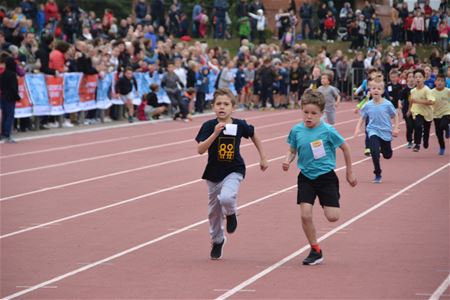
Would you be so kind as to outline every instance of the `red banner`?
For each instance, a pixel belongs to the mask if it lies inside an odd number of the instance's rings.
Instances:
[[[94,75],[84,75],[80,84],[79,94],[80,96],[80,101],[82,102],[95,101],[96,97],[96,90],[98,82],[98,77],[95,73]]]

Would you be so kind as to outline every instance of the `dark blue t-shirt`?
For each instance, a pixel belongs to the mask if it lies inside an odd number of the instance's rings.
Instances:
[[[254,134],[254,126],[247,124],[246,120],[236,119],[232,119],[233,123],[237,125],[237,131],[236,136],[226,135],[222,131],[208,149],[208,162],[201,179],[208,180],[214,182],[221,182],[225,177],[231,173],[236,172],[242,174],[245,178],[245,164],[243,159],[240,154],[240,146],[241,138],[251,138]],[[199,143],[205,140],[214,132],[214,128],[218,123],[217,118],[204,122],[195,139]]]

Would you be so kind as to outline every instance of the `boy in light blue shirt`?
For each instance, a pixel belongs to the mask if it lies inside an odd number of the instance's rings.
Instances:
[[[335,128],[321,120],[325,107],[324,95],[317,91],[308,90],[302,98],[301,107],[304,117],[304,121],[294,126],[289,133],[288,140],[290,148],[282,167],[284,171],[288,171],[290,164],[298,153],[298,160],[297,165],[300,170],[297,182],[298,187],[297,200],[301,210],[302,228],[311,246],[310,254],[303,261],[303,265],[315,265],[323,262],[323,253],[317,242],[315,229],[312,218],[314,201],[317,196],[327,219],[330,223],[336,221],[340,218],[339,191],[339,182],[334,170],[336,163],[336,148],[343,150],[346,167],[346,178],[351,186],[356,186],[357,182],[352,171],[350,148]]]
[[[370,91],[373,98],[361,109],[360,114],[361,116],[356,127],[354,137],[358,135],[361,128],[367,117],[369,120],[366,129],[369,139],[370,152],[374,166],[375,179],[371,182],[376,183],[381,183],[382,180],[380,162],[380,151],[385,159],[391,159],[393,152],[391,145],[392,137],[397,136],[399,131],[398,126],[399,122],[397,113],[395,108],[390,101],[382,97],[384,90],[384,82],[380,76],[372,82]],[[394,129],[392,126],[391,119],[394,118]]]

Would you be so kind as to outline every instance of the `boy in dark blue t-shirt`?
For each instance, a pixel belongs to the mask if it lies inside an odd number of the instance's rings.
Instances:
[[[213,109],[217,117],[205,122],[200,129],[196,137],[198,144],[198,153],[202,154],[208,151],[208,162],[202,177],[207,182],[209,199],[208,210],[208,215],[210,226],[210,233],[212,241],[212,247],[210,255],[211,259],[221,259],[223,252],[223,246],[226,241],[222,227],[224,216],[226,216],[227,222],[226,228],[228,233],[233,233],[237,228],[236,206],[237,193],[241,182],[245,176],[245,164],[240,154],[240,143],[242,138],[250,138],[255,145],[260,157],[260,167],[263,172],[267,169],[268,164],[263,151],[261,142],[255,134],[253,126],[246,123],[246,121],[232,118],[232,113],[235,109],[236,105],[236,100],[232,93],[227,89],[216,89],[212,103]]]

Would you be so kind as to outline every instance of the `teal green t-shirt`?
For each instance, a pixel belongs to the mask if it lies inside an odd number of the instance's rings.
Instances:
[[[297,165],[303,175],[312,180],[323,174],[328,173],[336,167],[336,148],[340,147],[344,142],[344,138],[340,135],[334,127],[321,121],[319,125],[313,128],[306,127],[303,122],[296,125],[292,128],[287,139],[287,141],[292,149],[297,149],[298,158]]]

